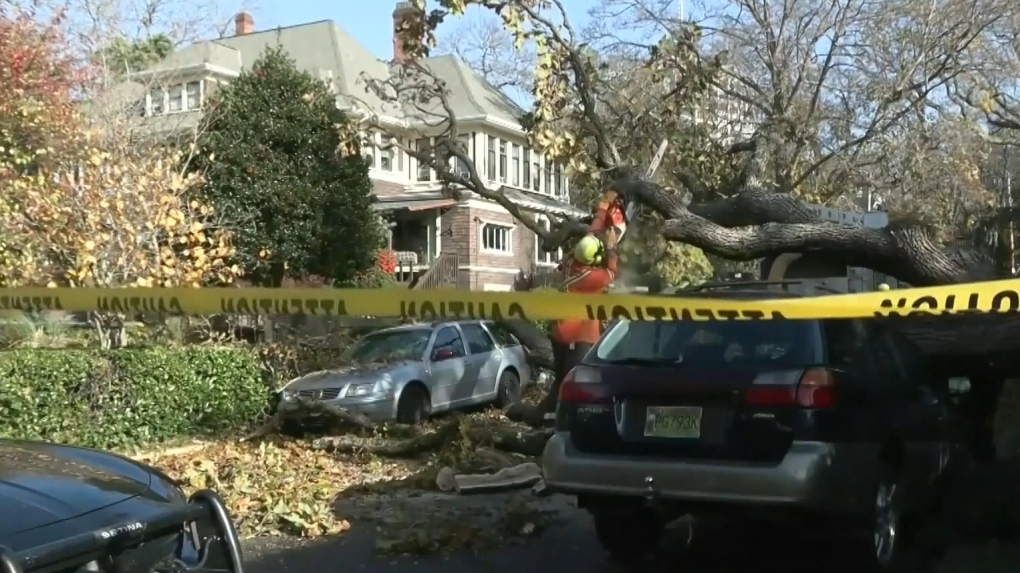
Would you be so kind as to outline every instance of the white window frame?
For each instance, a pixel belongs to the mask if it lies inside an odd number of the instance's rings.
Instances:
[[[515,225],[488,220],[480,219],[479,232],[479,251],[485,253],[506,256],[513,256],[514,252],[514,237]],[[486,247],[485,235],[486,233],[486,228],[491,226],[506,230],[506,250]]]
[[[184,84],[175,84],[168,87],[167,92],[167,113],[183,113],[186,109],[186,89]],[[173,107],[176,103],[176,109]]]
[[[534,258],[536,265],[546,267],[555,267],[563,257],[563,250],[561,246],[555,253],[543,251],[540,246],[541,238],[535,234],[535,256]],[[551,230],[551,221],[548,216],[542,215],[536,215],[536,221],[539,225],[547,230]]]
[[[146,97],[147,99],[147,115],[152,116],[166,114],[168,106],[166,89],[159,87],[152,87]],[[155,104],[155,95],[159,96],[159,108],[157,111]]]
[[[204,82],[201,80],[195,80],[184,83],[184,111],[196,111],[201,109],[203,105],[204,95]],[[191,103],[191,95],[189,92],[189,87],[197,87],[196,102],[194,106]]]

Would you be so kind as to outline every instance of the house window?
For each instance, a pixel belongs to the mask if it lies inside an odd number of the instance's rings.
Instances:
[[[511,167],[512,177],[512,182],[514,186],[520,186],[520,146],[516,144],[512,144],[512,163]]]
[[[535,259],[537,263],[551,265],[556,264],[562,259],[563,253],[562,248],[554,252],[550,252],[546,251],[541,248],[541,238],[536,235],[535,244]],[[539,217],[537,221],[541,227],[547,231],[551,231],[551,225],[549,219],[545,217]]]
[[[496,154],[495,150],[496,142],[496,138],[492,136],[489,136],[487,146],[487,176],[490,181],[496,181]]]
[[[155,115],[164,113],[165,107],[164,105],[165,93],[161,88],[155,88],[150,91],[150,104],[151,114]]]
[[[461,148],[460,151],[469,157],[470,157],[471,142],[471,134],[460,134],[457,138]],[[465,178],[470,177],[470,170],[467,162],[459,157],[455,161],[455,173]]]
[[[197,110],[201,108],[202,99],[201,96],[201,82],[197,81],[186,83],[186,110]]]
[[[501,140],[499,146],[500,150],[499,165],[499,176],[501,182],[505,183],[507,179],[507,144],[505,140]]]
[[[427,159],[418,159],[417,181],[430,181],[431,170]],[[427,158],[431,151],[430,140],[429,138],[419,138],[416,142],[416,148],[417,152]]]
[[[553,190],[552,177],[553,179],[553,169],[549,162],[547,158],[544,173],[545,184],[544,190],[546,194],[552,194]]]
[[[555,195],[558,197],[563,195],[564,188],[563,187],[563,171],[561,165],[557,164],[554,167],[554,175]]]
[[[540,190],[540,166],[539,157],[536,153],[535,160],[532,164],[532,179],[531,184],[533,190],[538,191]]]
[[[513,227],[509,226],[492,223],[483,223],[481,227],[482,250],[511,254],[512,252],[512,235]]]
[[[168,112],[179,112],[183,110],[184,102],[184,89],[182,85],[176,85],[169,88],[169,99]]]
[[[395,157],[395,148],[393,147],[394,143],[392,140],[388,139],[384,143],[384,148],[380,148],[380,169],[387,171],[392,171]]]
[[[527,188],[529,186],[531,178],[531,166],[530,161],[531,157],[531,152],[530,148],[525,147],[523,150],[523,178],[523,188]]]

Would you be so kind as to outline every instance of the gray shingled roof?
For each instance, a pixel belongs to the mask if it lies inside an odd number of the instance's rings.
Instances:
[[[210,64],[236,72],[247,71],[267,47],[281,46],[295,62],[297,67],[323,79],[331,78],[342,107],[368,108],[374,112],[414,121],[426,119],[436,122],[437,116],[425,117],[416,109],[399,109],[365,90],[364,76],[383,80],[392,77],[390,64],[378,59],[348,33],[331,21],[322,21],[201,42],[179,50],[148,71],[165,73],[178,69],[205,64]],[[427,58],[424,63],[435,76],[446,83],[451,107],[456,118],[485,117],[518,125],[524,111],[517,104],[475,72],[456,55],[445,55]],[[555,210],[577,214],[580,210],[547,196],[505,187],[505,191],[517,201],[524,200]],[[144,90],[138,85],[121,87],[127,91],[137,90],[144,96]],[[435,113],[440,111],[439,105],[425,106]],[[161,118],[145,118],[155,124],[162,122]]]
[[[443,55],[426,59],[424,63],[432,74],[444,81],[449,92],[448,99],[456,117],[487,116],[517,125],[524,111],[508,97],[471,69],[465,62],[455,55]]]
[[[238,72],[249,70],[254,61],[270,46],[282,46],[299,68],[323,79],[331,77],[345,107],[367,107],[375,112],[414,120],[419,114],[409,109],[402,113],[365,89],[364,77],[383,79],[390,77],[389,65],[375,57],[348,33],[331,21],[320,21],[306,24],[201,42],[177,51],[149,71],[164,72],[205,63]],[[445,55],[429,58],[425,62],[434,75],[446,82],[450,95],[450,102],[456,117],[488,116],[516,124],[523,111],[515,103],[473,71],[458,56]]]

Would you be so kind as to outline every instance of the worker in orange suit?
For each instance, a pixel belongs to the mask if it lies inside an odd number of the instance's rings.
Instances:
[[[606,292],[618,273],[618,257],[616,249],[618,239],[616,224],[588,234],[579,241],[561,264],[564,271],[564,281],[560,287],[563,292],[582,294],[600,294]],[[555,411],[560,385],[567,373],[580,362],[601,336],[601,324],[599,320],[561,320],[554,323],[550,337],[553,351],[554,373],[553,385],[540,407],[544,415],[550,415]],[[602,220],[606,218],[604,214],[595,220]]]

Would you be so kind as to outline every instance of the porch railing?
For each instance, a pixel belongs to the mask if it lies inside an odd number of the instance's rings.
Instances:
[[[427,271],[411,284],[410,289],[423,290],[444,287],[457,286],[459,266],[459,258],[457,254],[448,252],[440,254]]]

